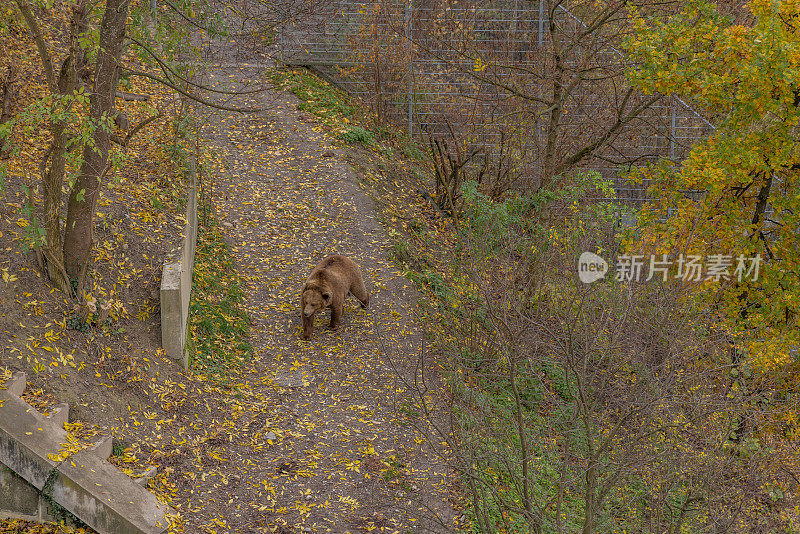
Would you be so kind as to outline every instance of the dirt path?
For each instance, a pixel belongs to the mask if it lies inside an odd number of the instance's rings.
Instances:
[[[210,117],[203,133],[214,160],[228,171],[215,177],[215,196],[222,225],[246,284],[246,304],[252,319],[252,343],[256,353],[246,372],[240,431],[220,441],[229,462],[222,480],[196,480],[197,502],[210,508],[232,532],[263,532],[266,526],[285,532],[441,532],[453,521],[448,503],[449,480],[424,451],[423,440],[396,410],[395,398],[402,390],[389,361],[412,361],[420,346],[421,333],[413,313],[414,291],[388,259],[386,233],[376,219],[375,205],[357,184],[357,177],[338,149],[334,156],[322,156],[332,149],[318,123],[297,108],[298,100],[289,93],[267,92],[237,102],[266,105],[267,111],[250,115],[222,112]],[[346,305],[343,328],[334,333],[327,328],[328,315],[318,318],[313,339],[306,343],[300,339],[299,290],[315,262],[332,252],[351,256],[362,266],[371,294],[371,308],[362,311],[351,296]],[[221,67],[209,81],[257,78],[261,69]]]

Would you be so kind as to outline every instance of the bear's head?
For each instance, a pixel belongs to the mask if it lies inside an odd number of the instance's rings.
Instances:
[[[310,317],[330,305],[332,296],[331,295],[330,289],[324,286],[320,287],[314,286],[313,287],[307,286],[303,291],[301,301],[302,299],[302,312],[305,317]]]

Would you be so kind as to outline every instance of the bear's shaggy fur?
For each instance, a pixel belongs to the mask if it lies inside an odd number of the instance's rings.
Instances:
[[[303,339],[309,340],[313,332],[315,314],[327,308],[331,308],[330,328],[336,329],[339,325],[343,307],[348,292],[353,294],[361,303],[362,308],[366,308],[369,303],[369,294],[365,287],[360,269],[354,261],[342,255],[332,255],[320,261],[311,273],[303,288],[301,296],[301,310],[303,325]]]

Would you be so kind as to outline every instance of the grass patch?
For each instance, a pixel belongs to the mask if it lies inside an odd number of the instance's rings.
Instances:
[[[279,88],[290,92],[303,101],[297,107],[318,117],[322,123],[336,132],[339,139],[350,144],[356,143],[382,150],[381,155],[394,158],[396,154],[401,154],[407,158],[421,163],[429,159],[417,141],[409,137],[406,129],[378,123],[376,118],[368,109],[354,101],[347,93],[309,71],[304,69],[273,68],[267,71],[267,77]],[[398,148],[396,152],[388,148],[382,149],[375,140],[389,141]],[[370,125],[368,130],[364,125]]]
[[[370,131],[358,126],[354,126],[338,134],[338,138],[348,143],[353,144],[357,143],[366,146],[373,144],[373,135]]]
[[[253,350],[249,340],[249,316],[242,308],[244,295],[231,252],[223,237],[216,220],[209,217],[209,223],[199,227],[193,282],[193,289],[190,307],[190,333],[194,346],[192,367],[195,371],[213,376],[223,384],[230,384],[232,372],[251,356]]]
[[[426,154],[414,143],[410,142],[403,147],[403,153],[405,157],[419,161],[423,161],[427,159]]]
[[[267,71],[267,77],[279,88],[287,90],[303,101],[297,108],[319,117],[324,124],[338,130],[356,114],[357,107],[352,104],[348,95],[331,84],[304,69],[290,70],[275,68]]]
[[[391,254],[393,259],[398,266],[407,268],[414,263],[414,258],[409,245],[406,241],[401,240],[397,240],[392,243]]]

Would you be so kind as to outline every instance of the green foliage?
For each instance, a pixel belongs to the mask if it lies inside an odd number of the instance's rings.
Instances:
[[[476,181],[466,182],[462,187],[464,215],[458,228],[462,243],[468,248],[464,250],[478,262],[487,262],[508,245],[512,244],[512,252],[524,259],[533,261],[534,257],[549,254],[553,246],[562,246],[566,240],[574,241],[586,238],[593,227],[613,226],[620,208],[610,201],[597,202],[586,199],[590,193],[597,194],[604,198],[615,198],[615,192],[610,181],[604,179],[595,170],[576,175],[556,189],[540,189],[534,194],[526,196],[510,192],[503,201],[496,201],[479,191]],[[554,228],[547,224],[544,215],[555,209],[577,210],[580,202],[581,216],[577,225],[568,225]]]
[[[243,309],[244,295],[232,255],[215,220],[211,219],[209,225],[203,225],[199,228],[193,279],[193,289],[190,307],[190,329],[195,348],[194,371],[207,373],[222,382],[228,382],[230,372],[241,365],[252,353],[252,347],[249,341],[249,317]]]
[[[180,0],[170,3],[171,9],[160,9],[157,16],[153,17],[150,7],[150,1],[134,2],[130,9],[130,22],[127,29],[128,34],[144,46],[136,44],[131,48],[137,60],[143,64],[159,70],[166,68],[186,79],[191,79],[197,70],[197,66],[184,58],[195,58],[199,60],[201,55],[201,47],[193,36],[197,29],[192,23],[186,23],[187,19],[203,27],[207,36],[213,39],[225,39],[229,33],[218,10],[204,8],[202,0]]]
[[[547,201],[537,193],[537,197],[525,197],[514,193],[502,202],[497,202],[479,191],[476,181],[469,181],[462,186],[464,217],[459,229],[462,239],[466,239],[471,245],[471,250],[478,252],[486,258],[491,257],[502,245],[511,231],[527,237],[519,246],[520,250],[528,250],[532,242],[541,238],[543,229],[529,214],[541,206],[540,201]],[[480,242],[480,248],[473,247]]]
[[[387,140],[397,138],[396,130],[384,124],[379,124],[373,127],[374,134],[381,140]]]
[[[408,158],[420,161],[424,161],[427,157],[425,153],[414,143],[410,143],[403,147],[403,154]]]
[[[88,333],[91,329],[91,324],[85,320],[82,320],[77,314],[73,312],[68,316],[66,320],[67,326],[70,330],[75,330],[84,333]]]
[[[413,256],[408,243],[398,240],[393,242],[392,247],[392,254],[394,261],[401,265],[409,265],[413,260]]]
[[[452,300],[452,289],[444,280],[440,273],[432,269],[426,269],[421,272],[409,271],[407,277],[423,288],[443,306],[449,306]]]
[[[373,144],[373,133],[359,126],[354,126],[342,132],[338,136],[339,138],[348,143],[357,143],[366,146]]]
[[[350,97],[336,87],[305,70],[293,70],[271,69],[266,72],[267,77],[278,86],[287,89],[298,97],[302,101],[297,108],[311,113],[321,119],[323,123],[330,127],[337,128],[348,121],[356,113],[356,108],[350,101]]]
[[[407,492],[414,491],[407,479],[408,465],[395,455],[392,455],[384,462],[385,468],[381,470],[381,476],[385,481],[397,484],[399,489]]]
[[[117,457],[122,457],[125,452],[126,447],[125,447],[123,443],[118,440],[115,440],[113,444],[112,452],[112,456]]]
[[[662,164],[637,171],[634,178],[651,180],[650,196],[659,200],[641,211],[641,233],[628,244],[632,254],[721,255],[734,258],[762,257],[758,278],[712,280],[697,284],[697,301],[700,306],[713,306],[720,311],[728,330],[746,348],[750,359],[767,375],[774,372],[796,374],[798,361],[791,356],[792,347],[800,346],[800,286],[795,281],[798,270],[797,226],[800,221],[800,153],[797,149],[797,125],[800,120],[796,80],[800,78],[800,39],[795,22],[800,15],[800,6],[790,1],[757,0],[746,5],[755,19],[751,26],[732,25],[709,1],[697,0],[667,19],[646,18],[631,8],[634,29],[626,43],[634,66],[628,78],[641,91],[683,95],[719,118],[716,131],[694,147],[680,167]]]

